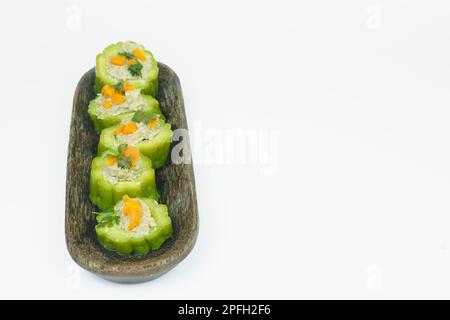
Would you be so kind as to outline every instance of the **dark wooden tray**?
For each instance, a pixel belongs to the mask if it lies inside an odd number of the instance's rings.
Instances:
[[[192,164],[173,164],[169,156],[166,164],[161,168],[156,170],[157,187],[161,196],[159,202],[168,206],[174,229],[174,236],[163,245],[159,250],[143,256],[121,256],[102,247],[97,241],[94,228],[95,224],[94,211],[98,211],[89,199],[89,179],[91,162],[97,151],[98,137],[90,120],[87,111],[88,102],[94,98],[93,88],[95,77],[95,72],[94,68],[85,73],[80,80],[75,92],[73,104],[67,165],[65,225],[66,242],[68,250],[75,262],[85,269],[92,272],[101,277],[118,282],[140,282],[154,279],[169,271],[187,256],[194,246],[198,232],[198,213],[193,169]],[[180,82],[176,74],[166,65],[159,63],[159,89],[157,98],[160,103],[161,110],[172,125],[172,129],[183,128],[187,129],[187,124]]]

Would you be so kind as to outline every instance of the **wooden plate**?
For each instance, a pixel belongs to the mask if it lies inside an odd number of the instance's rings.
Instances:
[[[91,162],[97,152],[98,137],[90,120],[87,111],[88,102],[94,98],[93,88],[95,77],[95,68],[86,72],[80,80],[76,89],[73,104],[67,166],[65,225],[66,242],[69,253],[77,264],[101,277],[118,282],[140,282],[155,279],[172,269],[189,254],[195,243],[198,232],[198,213],[193,169],[192,164],[173,164],[169,156],[166,164],[161,168],[156,170],[157,187],[161,197],[159,202],[167,204],[174,228],[174,236],[163,245],[159,250],[143,256],[121,256],[104,248],[98,243],[94,229],[96,216],[92,213],[99,210],[89,201],[89,179]],[[169,67],[159,62],[159,89],[157,98],[161,108],[173,130],[180,128],[187,129],[187,124],[180,82],[176,74]]]

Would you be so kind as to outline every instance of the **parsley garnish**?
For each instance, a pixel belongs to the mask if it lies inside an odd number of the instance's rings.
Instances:
[[[124,52],[119,52],[118,55],[123,56],[127,57],[126,58],[131,60],[131,59],[136,61],[136,63],[134,64],[128,65],[128,70],[132,76],[141,76],[141,71],[143,67],[143,66],[136,57],[135,55],[129,52],[123,51]]]
[[[124,91],[123,90],[124,86],[124,82],[121,80],[120,80],[114,85],[114,89],[118,92]]]
[[[106,227],[110,227],[119,223],[120,221],[120,216],[113,214],[115,213],[110,212],[100,213],[94,212],[94,214],[98,214],[97,218],[96,219],[100,228]]]
[[[119,52],[118,55],[123,56],[124,56],[128,59],[136,59],[136,58],[133,54],[129,52],[123,51],[124,52]]]
[[[131,163],[131,159],[132,158],[121,155],[119,155],[117,159],[117,163],[120,168],[125,169],[130,169],[132,167]]]
[[[126,144],[121,144],[118,146],[118,150],[121,155],[128,147],[128,145]]]
[[[150,114],[141,110],[138,110],[134,115],[131,121],[143,123],[147,123],[152,120],[156,118],[158,116],[152,115]]]
[[[132,76],[141,76],[141,71],[143,67],[143,65],[139,62],[135,63],[137,64],[133,64],[128,66],[128,70]]]
[[[128,157],[123,155],[124,151],[128,148],[128,145],[126,144],[120,144],[118,148],[119,154],[117,157],[117,163],[120,168],[125,169],[130,169],[132,166],[132,161],[131,157]]]

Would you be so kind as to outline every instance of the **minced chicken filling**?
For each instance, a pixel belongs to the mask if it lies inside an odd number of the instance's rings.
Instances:
[[[120,215],[120,221],[119,226],[122,230],[126,231],[131,235],[138,236],[149,232],[152,228],[156,227],[156,223],[153,217],[152,217],[150,208],[146,204],[145,202],[139,199],[131,200],[132,201],[136,201],[139,203],[140,207],[138,211],[138,221],[137,225],[133,224],[136,221],[132,221],[137,217],[133,217],[133,215],[127,214],[124,209],[126,202],[122,200],[118,202],[114,209],[116,215]],[[130,230],[130,226],[133,228]]]
[[[129,168],[121,168],[117,162],[112,165],[108,165],[104,167],[103,172],[104,177],[109,183],[115,184],[121,182],[131,181],[137,178],[141,173],[141,161],[139,160],[136,165]]]
[[[148,107],[148,101],[140,94],[139,90],[133,90],[125,92],[125,99],[123,103],[117,104],[112,104],[109,108],[104,107],[104,103],[109,99],[100,93],[95,100],[97,103],[97,108],[93,111],[99,119],[103,119],[108,116],[116,116],[125,113],[138,111],[143,110]]]
[[[124,81],[131,80],[137,80],[146,79],[149,75],[151,71],[152,67],[152,62],[150,56],[136,44],[128,42],[124,42],[118,50],[119,56],[107,57],[106,69],[108,76],[116,80],[120,80]],[[133,64],[133,60],[142,65],[139,74],[134,74],[130,72],[130,65]],[[121,53],[131,54],[131,59],[129,55],[124,61],[123,58],[118,58],[115,60],[116,57],[120,56]],[[140,54],[135,56],[136,49]]]
[[[160,133],[160,125],[158,120],[155,125],[151,126],[145,123],[139,122],[135,122],[135,131],[128,134],[120,133],[116,135],[116,141],[120,144],[127,144],[133,146],[144,141],[153,139],[155,137]],[[124,120],[121,124],[126,126],[131,120]]]

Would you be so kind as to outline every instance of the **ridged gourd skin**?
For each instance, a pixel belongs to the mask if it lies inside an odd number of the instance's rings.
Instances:
[[[138,254],[139,255],[147,254],[149,251],[158,250],[166,240],[172,236],[173,230],[171,219],[168,213],[167,205],[159,204],[154,199],[148,198],[137,198],[144,202],[149,208],[152,216],[157,226],[153,228],[148,232],[139,236],[132,236],[128,231],[124,230],[117,224],[109,226],[101,226],[98,224],[95,229],[99,242],[106,248],[122,255]],[[101,220],[101,215],[110,214],[114,214],[114,208],[101,212],[96,220]]]
[[[98,106],[98,102],[94,99],[89,102],[88,108],[88,113],[97,133],[100,133],[104,129],[115,125],[120,123],[124,120],[132,117],[135,112],[129,112],[113,116],[106,116],[101,119],[96,115],[94,111]],[[161,111],[159,106],[159,102],[151,96],[147,95],[142,95],[147,102],[149,106],[141,111],[154,115],[160,115],[161,119],[165,119],[165,118]]]
[[[134,146],[139,149],[140,153],[147,157],[151,160],[154,169],[160,168],[166,162],[170,149],[172,138],[172,134],[171,125],[162,121],[162,124],[160,128],[160,132],[152,139],[143,141]],[[118,129],[120,125],[116,125],[102,130],[100,137],[98,148],[99,154],[110,151],[117,152],[119,144],[115,137],[114,132]]]
[[[132,181],[120,182],[113,184],[105,179],[103,170],[106,165],[107,158],[112,155],[116,155],[118,153],[106,152],[99,156],[93,159],[91,168],[90,181],[90,199],[95,205],[101,209],[104,209],[113,206],[122,199],[123,195],[128,195],[131,197],[149,197],[157,200],[160,198],[156,188],[155,172],[152,166],[151,160],[141,154],[141,172],[139,176]]]
[[[94,88],[95,93],[99,93],[105,84],[113,86],[119,81],[107,75],[107,62],[109,58],[118,54],[119,53],[122,42],[117,42],[119,43],[112,44],[105,48],[103,52],[97,55],[96,60],[96,76]],[[152,53],[148,50],[132,41],[127,41],[135,44],[146,53],[149,57],[152,65],[150,73],[146,79],[138,80],[126,80],[137,89],[140,89],[143,95],[151,95],[152,97],[156,97],[158,90],[158,75],[159,69],[156,61]]]

